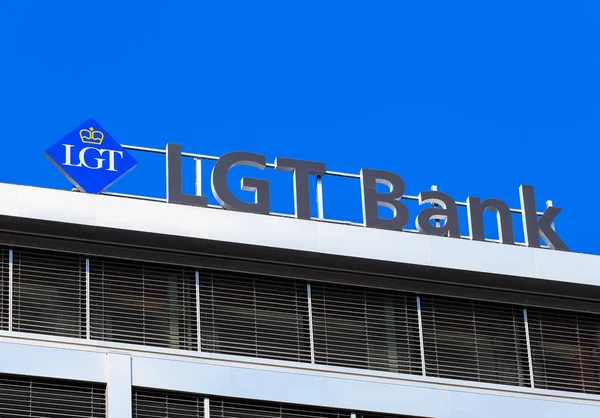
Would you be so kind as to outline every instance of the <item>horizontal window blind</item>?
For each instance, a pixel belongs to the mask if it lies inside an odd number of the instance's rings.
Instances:
[[[204,270],[200,271],[200,314],[202,351],[304,362],[310,362],[310,339],[306,283],[302,281],[257,276],[248,274]]]
[[[193,350],[197,349],[197,339],[195,271],[188,268],[110,259],[101,259],[91,258],[90,263],[90,297],[91,335],[93,339],[179,349]]]
[[[415,296],[398,292],[320,283],[311,283],[315,355],[316,363],[324,364],[414,374],[421,374],[421,363],[417,308]]]
[[[9,248],[0,247],[0,330],[8,330],[9,324]]]
[[[350,413],[346,412],[341,412],[333,409],[320,408],[316,407],[284,404],[236,399],[211,398],[210,399],[210,417],[213,418],[343,418],[350,418]]]
[[[35,418],[57,418],[61,417],[80,418],[105,418],[105,389],[104,385],[80,382],[33,378],[18,376],[0,375],[0,418],[26,417]]]
[[[18,331],[79,338],[85,337],[86,315],[86,267],[85,258],[78,255],[47,251],[23,249],[15,249],[13,261],[13,330]]]
[[[572,391],[595,394],[600,394],[600,316],[596,315],[535,308],[527,308],[535,387],[545,389]]]
[[[133,409],[133,418],[204,418],[204,399],[202,396],[173,392],[161,391],[146,389],[134,388],[132,397]]]
[[[521,386],[529,386],[528,360],[522,308],[508,305],[441,297],[422,296],[421,301],[426,372],[430,376]]]
[[[215,397],[209,397],[210,406],[208,411],[211,418],[351,418],[351,412],[329,408],[252,400]],[[132,404],[133,418],[204,418],[204,395],[140,388],[133,387]],[[356,413],[356,418],[410,418],[405,416],[373,413]]]

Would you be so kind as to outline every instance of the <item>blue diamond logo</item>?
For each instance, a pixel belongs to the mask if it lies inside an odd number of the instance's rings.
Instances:
[[[78,189],[83,192],[96,194],[102,192],[137,165],[137,161],[93,119],[89,119],[46,150],[45,155],[71,182]]]

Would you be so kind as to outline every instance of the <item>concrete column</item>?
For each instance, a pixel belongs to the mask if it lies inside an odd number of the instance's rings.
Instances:
[[[107,413],[107,418],[132,418],[132,364],[130,355],[126,354],[107,353],[107,389],[106,393]]]

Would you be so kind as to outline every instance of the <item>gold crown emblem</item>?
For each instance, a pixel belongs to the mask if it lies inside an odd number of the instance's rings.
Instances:
[[[79,134],[82,142],[85,143],[97,145],[101,145],[104,138],[104,133],[100,131],[96,130],[92,127],[88,129],[84,129],[80,130]]]

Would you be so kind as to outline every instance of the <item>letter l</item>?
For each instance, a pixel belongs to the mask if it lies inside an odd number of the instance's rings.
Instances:
[[[65,148],[65,161],[63,165],[70,166],[79,167],[83,166],[82,165],[81,161],[79,164],[75,165],[71,163],[71,150],[74,146],[70,144],[62,144]]]

